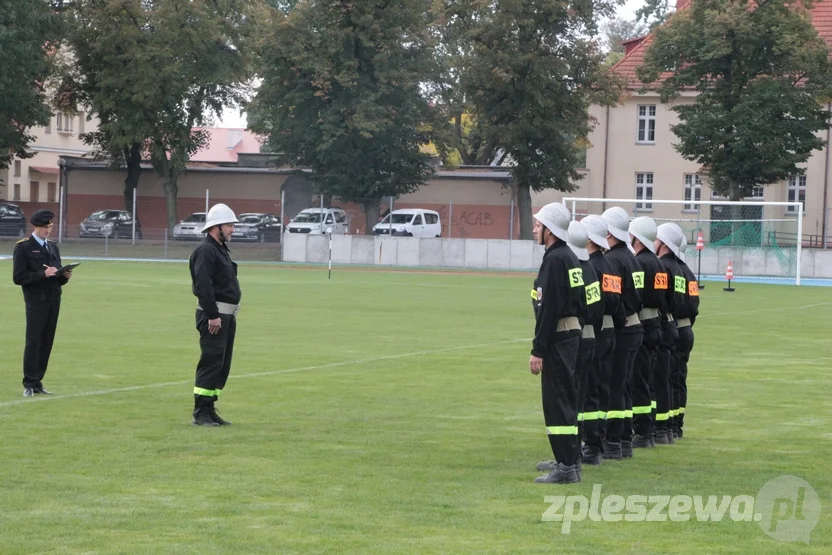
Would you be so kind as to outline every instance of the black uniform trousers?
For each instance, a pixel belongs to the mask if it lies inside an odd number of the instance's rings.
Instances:
[[[52,349],[60,310],[60,296],[39,302],[33,301],[26,301],[26,336],[23,366],[23,388],[42,388],[42,381],[46,372]]]
[[[662,340],[662,330],[660,319],[657,317],[642,321],[643,333],[643,339],[635,359],[632,378],[633,406],[633,432],[642,436],[650,436],[653,432],[653,397],[651,391],[653,387],[653,377],[659,346]]]
[[[598,375],[597,360],[595,355],[596,345],[596,339],[593,337],[581,339],[580,348],[576,371],[578,387],[577,400],[577,408],[578,434],[576,438],[576,446],[579,458],[581,451],[581,441],[584,436],[585,422],[586,414],[584,410],[588,389],[588,377],[590,373]]]
[[[615,332],[613,328],[605,328],[597,335],[595,341],[595,359],[586,373],[586,393],[583,404],[583,440],[586,445],[601,448],[604,433],[604,425],[609,403],[609,384],[613,369],[615,341]]]
[[[554,458],[557,462],[570,466],[577,463],[578,455],[575,438],[578,434],[577,419],[578,408],[577,404],[578,386],[576,375],[582,331],[576,330],[562,332],[557,332],[554,336],[550,350],[544,357],[541,375],[543,413],[549,439]]]
[[[674,350],[679,338],[676,321],[664,321],[661,326],[662,332],[662,339],[658,351],[654,376],[654,385],[656,393],[656,407],[655,426],[656,430],[665,430],[669,429],[669,423],[673,402],[672,374],[675,363]]]
[[[675,366],[672,374],[673,396],[673,416],[671,418],[671,429],[678,431],[682,430],[687,399],[687,384],[688,364],[690,356],[694,343],[694,333],[691,326],[678,327],[678,340],[675,346],[674,352],[675,358]]]
[[[630,385],[635,359],[642,341],[643,329],[639,323],[616,331],[614,354],[614,361],[609,383],[609,398],[605,436],[605,440],[611,443],[619,443],[623,440],[630,441],[632,437],[632,422],[633,400],[631,394]]]
[[[217,334],[210,334],[208,330],[208,319],[204,311],[197,309],[196,314],[196,327],[199,332],[201,355],[197,366],[194,392],[196,409],[202,406],[212,406],[225,386],[230,373],[236,330],[236,316],[220,314],[221,328]]]

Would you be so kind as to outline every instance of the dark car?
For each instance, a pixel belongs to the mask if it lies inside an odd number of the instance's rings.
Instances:
[[[80,223],[80,237],[132,238],[133,226],[133,218],[130,212],[122,210],[101,210],[95,212]],[[136,219],[136,238],[141,240],[142,236],[140,222]]]
[[[10,235],[20,237],[26,235],[27,223],[23,210],[17,205],[9,203],[0,203],[0,235]]]
[[[282,229],[282,225],[278,216],[268,213],[245,213],[238,217],[239,223],[234,224],[234,230],[232,234],[232,239],[244,241],[279,242],[281,237]]]

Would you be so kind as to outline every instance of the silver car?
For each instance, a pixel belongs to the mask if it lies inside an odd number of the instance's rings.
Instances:
[[[204,225],[206,216],[205,212],[200,212],[191,214],[184,220],[175,225],[173,233],[174,240],[201,240],[204,236],[202,229]]]

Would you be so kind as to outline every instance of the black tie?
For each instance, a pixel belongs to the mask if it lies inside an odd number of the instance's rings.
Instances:
[[[44,249],[47,255],[47,256],[51,256],[51,254],[48,247],[48,243],[46,242],[44,242]]]

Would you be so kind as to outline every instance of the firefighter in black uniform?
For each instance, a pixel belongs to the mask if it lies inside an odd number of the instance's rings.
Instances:
[[[613,368],[609,383],[609,397],[605,435],[603,442],[603,458],[617,460],[632,457],[632,418],[633,402],[630,390],[630,380],[632,375],[634,362],[642,340],[642,328],[638,314],[641,309],[641,296],[644,285],[644,272],[628,247],[630,239],[629,226],[630,221],[627,213],[622,207],[612,207],[601,215],[608,227],[607,239],[611,249],[606,253],[605,258],[615,274],[621,276],[621,302],[623,306],[624,319],[615,322],[615,344]]]
[[[679,246],[681,242],[681,232],[676,224],[666,223],[658,227],[655,243],[656,251],[660,261],[668,276],[667,313],[662,316],[662,339],[658,351],[653,381],[656,397],[655,444],[673,444],[673,437],[670,420],[673,414],[673,391],[672,380],[676,363],[674,353],[678,338],[677,321],[684,304],[687,285],[686,279],[682,273],[678,263]]]
[[[607,225],[601,217],[596,215],[589,215],[581,221],[588,233],[588,244],[589,260],[595,269],[600,279],[603,314],[600,332],[596,332],[595,347],[595,364],[590,366],[586,379],[587,386],[583,409],[583,444],[582,463],[597,465],[602,463],[602,445],[609,400],[609,383],[613,372],[615,341],[615,321],[623,328],[625,320],[624,309],[621,301],[622,279],[613,269],[604,255],[604,251],[609,249]]]
[[[653,389],[653,377],[659,347],[662,341],[662,320],[666,318],[668,307],[668,296],[672,279],[655,254],[655,242],[657,230],[655,222],[650,217],[639,217],[631,222],[629,230],[633,240],[633,247],[636,253],[636,259],[644,273],[644,288],[642,294],[642,310],[638,313],[643,329],[643,339],[635,360],[631,382],[633,405],[633,448],[653,447],[653,412],[656,408]]]
[[[34,228],[33,234],[28,238],[18,241],[14,249],[13,260],[13,282],[22,287],[26,310],[26,338],[23,365],[23,395],[29,397],[40,394],[50,394],[42,385],[47,368],[54,340],[60,310],[62,287],[71,279],[72,271],[57,272],[62,267],[58,244],[47,241],[53,225],[54,215],[50,210],[37,210],[29,220]]]
[[[674,439],[683,438],[683,428],[687,396],[687,385],[688,363],[694,343],[694,336],[693,327],[699,312],[699,291],[698,282],[693,272],[686,264],[683,258],[687,243],[683,233],[681,235],[679,266],[687,282],[687,291],[682,309],[678,311],[677,326],[679,336],[674,353],[676,361],[676,365],[672,378],[674,398],[673,410],[671,417],[671,427]]]
[[[236,319],[241,298],[241,292],[237,274],[237,264],[232,261],[226,244],[233,231],[233,224],[238,221],[233,211],[224,204],[216,204],[207,214],[203,231],[206,235],[205,240],[190,255],[190,272],[192,280],[192,290],[198,301],[196,312],[196,325],[200,338],[201,357],[197,365],[194,392],[193,424],[203,426],[218,426],[231,424],[218,415],[215,405],[226,383],[230,372],[236,329]]]
[[[576,446],[577,426],[577,386],[575,375],[581,337],[581,319],[585,313],[585,297],[583,278],[579,262],[567,245],[570,213],[562,203],[552,203],[543,207],[535,216],[534,234],[538,243],[546,247],[534,290],[536,320],[535,333],[529,364],[530,371],[535,375],[541,374],[543,412],[549,440],[556,464],[550,473],[535,479],[535,483],[571,483],[580,481],[577,469],[578,450]]]

